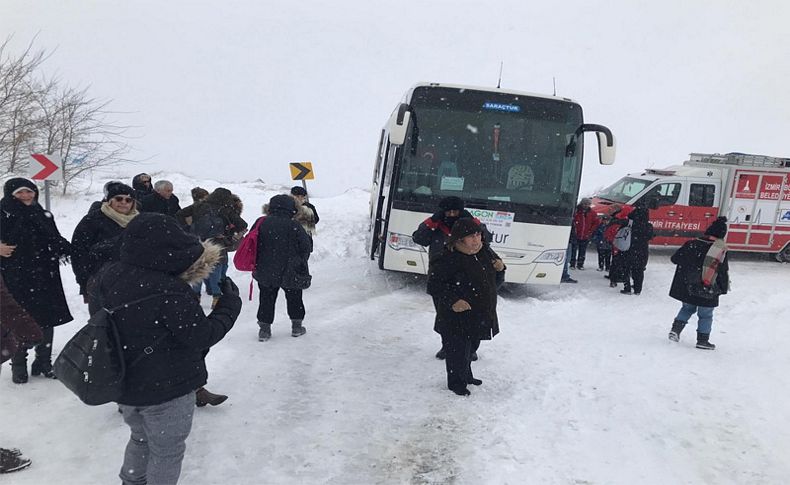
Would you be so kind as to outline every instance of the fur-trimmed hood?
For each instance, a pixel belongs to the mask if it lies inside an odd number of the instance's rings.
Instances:
[[[202,281],[208,277],[222,258],[222,248],[219,244],[215,243],[211,240],[207,240],[202,242],[204,250],[198,259],[185,271],[179,275],[180,279],[190,285],[198,283]]]

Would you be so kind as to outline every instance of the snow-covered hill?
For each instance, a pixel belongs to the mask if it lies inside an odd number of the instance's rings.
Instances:
[[[464,399],[446,390],[444,364],[433,357],[440,339],[432,330],[433,308],[420,276],[381,272],[364,255],[369,193],[353,189],[336,197],[313,200],[321,217],[311,264],[315,284],[305,293],[307,336],[291,339],[283,300],[278,308],[271,341],[257,342],[256,302],[246,302],[235,328],[208,354],[209,390],[231,395],[223,406],[198,409],[188,443],[181,484],[440,484],[549,484],[786,483],[790,473],[790,375],[787,289],[790,284],[789,266],[736,255],[731,263],[733,289],[716,312],[712,338],[719,348],[712,352],[695,350],[691,324],[678,345],[665,338],[679,304],[666,296],[674,269],[667,250],[652,253],[642,296],[625,296],[609,288],[599,271],[576,271],[580,284],[546,289],[511,287],[499,301],[501,335],[482,345],[474,374],[485,382]],[[30,469],[3,477],[2,484],[100,484],[116,482],[128,431],[113,405],[87,407],[57,382],[34,377],[27,385],[13,385],[7,363],[0,378],[0,446],[21,448],[34,462]],[[53,208],[61,231],[68,237],[104,182],[96,181],[84,194],[55,199]],[[254,182],[225,185],[245,200],[244,218],[252,222],[267,199],[285,188]],[[55,353],[88,318],[69,267],[63,269],[64,282],[75,322],[56,329]],[[191,186],[218,187],[218,182],[168,174],[185,206]],[[250,276],[229,271],[245,293]]]

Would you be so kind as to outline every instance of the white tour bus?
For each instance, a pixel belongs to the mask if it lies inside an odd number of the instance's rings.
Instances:
[[[582,170],[583,132],[597,132],[599,163],[607,165],[614,163],[615,141],[610,130],[604,126],[584,124],[581,105],[567,98],[531,94],[508,90],[430,83],[422,83],[411,88],[396,108],[382,131],[375,166],[370,208],[369,253],[382,269],[426,274],[428,269],[428,249],[413,243],[411,235],[425,218],[437,211],[439,199],[450,195],[462,198],[468,210],[485,224],[494,236],[492,246],[507,264],[506,282],[555,285],[560,282]]]

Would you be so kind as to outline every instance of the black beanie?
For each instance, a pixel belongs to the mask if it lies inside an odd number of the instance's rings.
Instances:
[[[106,191],[106,200],[108,201],[114,197],[119,195],[123,195],[135,198],[135,192],[133,188],[121,182],[119,182],[108,185]]]
[[[447,242],[448,246],[465,237],[475,233],[481,233],[482,229],[478,223],[473,219],[468,217],[464,217],[457,220],[452,227],[450,236]]]
[[[29,189],[35,193],[36,201],[38,198],[39,193],[38,188],[34,182],[25,178],[18,177],[7,180],[4,186],[4,197],[11,198],[14,192],[19,189],[24,187]]]
[[[123,232],[121,238],[120,258],[122,262],[176,275],[183,273],[203,254],[204,248],[199,239],[195,236],[184,231],[174,217],[152,212],[144,212],[133,218]]]
[[[450,196],[443,198],[439,203],[439,208],[445,211],[453,210],[457,210],[461,211],[464,210],[464,204],[463,200],[458,197],[454,196]]]
[[[725,237],[727,233],[727,217],[719,217],[705,230],[705,235],[709,235],[720,239]]]
[[[291,188],[290,192],[292,195],[299,196],[307,196],[307,192],[305,188],[300,186],[295,186]]]
[[[291,216],[295,215],[297,212],[296,204],[294,199],[288,195],[282,194],[273,196],[270,200],[269,205],[270,212],[274,212],[278,211],[287,213]]]

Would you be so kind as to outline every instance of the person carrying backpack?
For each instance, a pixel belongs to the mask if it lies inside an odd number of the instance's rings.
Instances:
[[[640,295],[643,287],[644,275],[648,261],[649,255],[649,242],[654,236],[653,227],[648,218],[648,207],[639,201],[635,207],[636,208],[627,215],[630,222],[630,241],[629,248],[626,252],[626,257],[625,262],[626,268],[623,294],[630,294],[632,289],[634,295]],[[630,281],[633,280],[633,288]]]
[[[233,326],[241,310],[241,302],[236,285],[227,277],[222,284],[222,295],[208,317],[194,297],[190,284],[205,278],[220,258],[220,249],[210,242],[201,243],[196,237],[183,231],[174,218],[156,213],[143,213],[130,222],[122,237],[120,261],[105,266],[96,277],[96,293],[103,308],[121,308],[113,313],[112,318],[117,329],[126,368],[122,394],[116,401],[131,432],[120,473],[122,483],[176,484],[180,475],[186,440],[190,433],[196,400],[195,391],[207,382],[205,358],[208,349],[223,339]],[[126,305],[140,299],[146,299],[143,303]]]
[[[221,260],[206,280],[207,292],[213,296],[212,306],[216,304],[221,295],[221,291],[219,283],[226,275],[228,267],[228,257],[227,253],[241,237],[247,229],[247,224],[240,216],[237,210],[236,202],[233,195],[228,189],[220,187],[216,189],[202,202],[194,207],[191,232],[199,237],[201,241],[213,240],[223,248]],[[194,288],[197,294],[200,294],[201,284],[197,283]]]
[[[682,302],[681,308],[674,320],[668,336],[669,340],[678,342],[682,331],[690,318],[697,312],[698,320],[696,349],[712,350],[716,347],[709,339],[712,327],[714,309],[719,305],[719,296],[729,291],[729,282],[727,248],[724,240],[727,232],[727,218],[719,217],[707,228],[703,236],[688,241],[675,252],[671,258],[672,263],[677,265],[669,293],[670,297]]]

